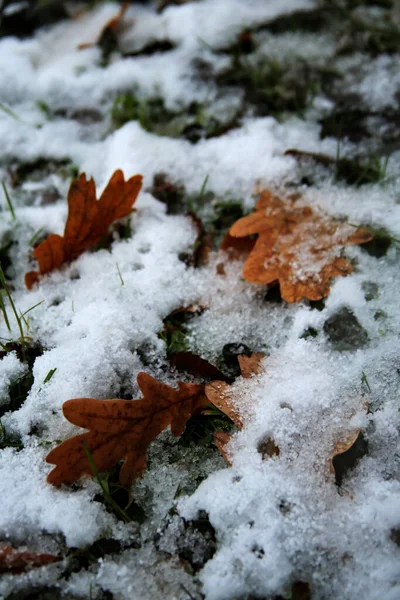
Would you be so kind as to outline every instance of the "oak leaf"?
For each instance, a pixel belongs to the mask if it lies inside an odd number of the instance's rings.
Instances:
[[[258,233],[258,237],[244,265],[243,276],[249,282],[260,284],[269,284],[279,281],[282,298],[288,302],[295,302],[305,298],[312,300],[318,300],[328,295],[330,288],[330,281],[333,277],[350,273],[352,269],[350,262],[339,255],[341,248],[347,244],[361,244],[371,240],[373,236],[370,231],[362,228],[355,229],[350,225],[342,223],[299,203],[297,198],[283,200],[265,189],[257,203],[255,212],[238,220],[229,230],[229,236],[235,238],[244,238]]]
[[[21,548],[16,548],[6,543],[0,543],[0,573],[8,573],[17,574],[36,567],[40,567],[49,564],[62,560],[62,558],[51,554],[32,552],[25,547]]]
[[[45,460],[57,466],[48,474],[47,481],[56,486],[63,484],[71,484],[86,474],[93,474],[88,455],[88,450],[94,463],[99,472],[111,469],[120,459],[124,461],[119,476],[120,485],[127,487],[145,471],[147,462],[147,451],[150,443],[165,429],[170,426],[173,435],[178,436],[183,433],[187,420],[193,415],[207,408],[208,402],[204,392],[204,385],[179,382],[177,390],[159,381],[141,371],[136,379],[144,397],[137,401],[117,399],[99,400],[89,398],[83,398],[68,400],[63,405],[64,416],[73,424],[86,428],[88,432],[70,438],[51,451]]]
[[[205,386],[205,393],[209,401],[232,420],[240,430],[243,424],[240,410],[233,401],[233,387],[224,381],[214,381]],[[261,373],[263,369],[261,364],[264,354],[257,351],[250,356],[243,355],[239,355],[238,359],[242,377],[246,378],[250,378],[254,375]],[[231,436],[223,431],[216,431],[214,435],[214,442],[218,449],[229,465],[231,464],[230,459],[229,452],[227,448]]]
[[[114,173],[98,201],[96,200],[95,185],[93,179],[87,180],[85,174],[81,174],[79,178],[72,182],[68,194],[68,216],[63,236],[53,234],[49,236],[35,248],[34,255],[39,264],[39,272],[32,271],[25,274],[25,284],[29,290],[40,276],[48,273],[58,268],[64,263],[73,261],[88,249],[100,243],[107,234],[111,223],[126,216],[130,213],[142,185],[142,175],[135,175],[125,182],[122,170],[118,170]]]

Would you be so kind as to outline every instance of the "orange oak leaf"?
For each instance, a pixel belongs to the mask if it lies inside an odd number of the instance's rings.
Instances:
[[[328,295],[330,288],[330,281],[333,277],[350,273],[352,269],[350,262],[339,255],[341,248],[347,244],[361,244],[371,240],[373,236],[370,231],[362,228],[356,229],[349,225],[330,218],[319,211],[300,204],[296,198],[281,199],[265,189],[257,203],[255,212],[238,220],[229,230],[230,237],[244,238],[251,235],[258,234],[257,240],[244,265],[243,276],[249,282],[260,284],[268,284],[279,281],[282,298],[288,302],[295,302],[305,298],[312,300],[318,300]]]
[[[34,255],[39,264],[39,272],[32,271],[25,274],[25,284],[29,290],[40,276],[48,273],[58,268],[64,263],[73,261],[88,249],[100,243],[108,233],[109,226],[112,222],[129,214],[141,188],[142,182],[142,175],[136,175],[125,181],[124,176],[121,170],[114,171],[114,173],[98,201],[96,199],[95,184],[93,179],[87,180],[85,174],[81,174],[79,178],[72,182],[68,194],[68,216],[63,236],[52,234],[35,248]]]
[[[42,566],[63,560],[62,558],[51,554],[42,553],[38,553],[30,551],[25,547],[21,548],[16,548],[6,543],[0,543],[0,573],[7,573],[18,574],[33,568]]]
[[[173,435],[178,436],[183,433],[187,420],[193,415],[207,408],[208,402],[204,392],[204,385],[179,382],[177,390],[160,382],[142,371],[136,379],[144,397],[137,401],[117,399],[101,400],[83,398],[68,400],[63,405],[64,416],[72,423],[90,431],[70,438],[51,451],[45,460],[57,466],[48,474],[47,481],[56,486],[63,484],[71,484],[86,474],[93,474],[88,455],[89,451],[96,469],[100,472],[110,469],[120,460],[124,461],[119,477],[122,486],[129,486],[135,478],[140,477],[146,468],[148,446],[163,430],[170,426]]]

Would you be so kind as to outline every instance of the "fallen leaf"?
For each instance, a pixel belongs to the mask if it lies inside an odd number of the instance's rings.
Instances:
[[[231,435],[223,431],[216,431],[214,434],[214,442],[217,448],[229,466],[231,466],[231,462],[229,453],[227,449],[227,446],[231,439]]]
[[[280,452],[279,448],[271,437],[267,436],[260,440],[257,446],[257,450],[261,455],[263,461],[274,456],[279,456]]]
[[[160,13],[166,8],[169,6],[173,5],[180,6],[188,2],[190,0],[161,0],[157,9],[157,12]]]
[[[72,182],[68,194],[68,203],[69,211],[63,237],[53,233],[34,249],[34,255],[39,264],[39,272],[32,271],[25,274],[25,284],[29,290],[38,280],[40,276],[48,273],[58,268],[64,263],[73,261],[88,249],[100,243],[107,234],[111,223],[128,215],[131,211],[142,184],[142,175],[135,175],[125,182],[123,172],[117,169],[114,173],[98,201],[96,200],[95,185],[93,179],[87,180],[85,174],[81,174],[79,178]]]
[[[243,423],[241,417],[240,412],[232,401],[232,394],[231,385],[223,381],[213,381],[205,386],[205,392],[209,401],[234,422],[237,427],[242,428]]]
[[[111,37],[114,39],[118,30],[120,26],[125,13],[129,5],[129,2],[124,2],[116,15],[106,23],[100,32],[98,36],[96,41],[91,43],[82,43],[78,45],[78,50],[89,48],[97,45],[101,47],[105,44],[109,44],[109,38]]]
[[[205,392],[209,401],[225,414],[241,429],[243,424],[240,408],[233,401],[233,390],[232,386],[222,381],[214,381],[205,386]],[[237,356],[243,378],[250,378],[254,375],[260,374],[263,370],[262,361],[264,354],[260,352],[255,352],[251,356],[241,355]],[[231,436],[223,431],[217,431],[214,435],[214,443],[230,467],[231,464],[231,458],[227,449]],[[279,455],[280,451],[271,438],[267,438],[260,441],[257,448],[258,452],[262,454],[263,460],[267,457]]]
[[[243,425],[240,411],[232,400],[233,393],[232,386],[224,381],[214,381],[205,386],[205,393],[209,401],[232,420],[240,429]],[[264,355],[261,353],[254,353],[249,357],[244,355],[238,356],[239,365],[244,378],[249,378],[254,374],[259,374],[262,370],[261,365],[261,361]]]
[[[330,281],[333,277],[350,273],[352,269],[350,262],[339,255],[341,248],[347,244],[360,244],[371,240],[373,236],[370,231],[362,228],[356,229],[349,225],[335,220],[317,211],[298,203],[298,199],[289,198],[284,200],[267,191],[263,191],[253,213],[238,220],[230,229],[229,236],[243,238],[258,233],[258,237],[244,265],[243,276],[247,281],[259,284],[268,284],[279,281],[282,298],[288,302],[296,302],[305,297],[311,300],[318,300],[328,295],[330,288]]]
[[[291,596],[292,600],[311,600],[311,589],[309,583],[307,582],[298,581],[293,584],[291,592]]]
[[[244,354],[238,356],[238,360],[242,376],[245,378],[249,378],[253,376],[253,375],[257,375],[263,372],[262,361],[264,354],[260,352],[256,352],[248,356]]]
[[[179,258],[189,266],[198,267],[204,266],[208,264],[210,252],[212,251],[212,238],[211,234],[206,232],[203,226],[201,219],[194,214],[189,212],[187,216],[191,219],[197,231],[197,236],[191,252],[181,254]]]
[[[5,543],[0,543],[0,573],[7,573],[18,574],[33,568],[50,564],[55,562],[59,562],[63,558],[50,554],[42,553],[38,553],[30,551],[25,547],[21,548],[15,548]]]
[[[207,408],[208,402],[204,392],[204,385],[179,382],[177,390],[158,381],[142,371],[136,379],[144,397],[135,401],[118,399],[100,400],[89,398],[83,398],[68,400],[63,405],[64,416],[72,423],[90,431],[70,438],[52,450],[47,457],[46,461],[57,466],[48,474],[47,481],[56,486],[63,484],[71,484],[86,474],[92,474],[92,470],[87,454],[88,447],[96,469],[100,472],[110,469],[120,460],[124,461],[118,478],[122,486],[127,487],[146,470],[148,445],[169,425],[173,435],[178,436],[183,433],[186,423],[191,416]]]
[[[248,237],[240,238],[232,236],[228,231],[221,243],[220,249],[227,252],[231,258],[240,258],[243,254],[247,254],[252,251],[256,242],[255,238]]]
[[[330,460],[330,472],[335,474],[335,481],[338,486],[340,486],[344,477],[348,471],[354,467],[360,458],[361,458],[368,452],[368,442],[364,437],[360,429],[351,432],[345,437],[337,442],[333,450],[331,459]]]
[[[232,379],[224,374],[216,367],[198,355],[189,351],[184,352],[174,352],[169,358],[170,365],[180,371],[188,372],[196,377],[200,377],[204,379],[216,379],[228,382],[232,382]]]

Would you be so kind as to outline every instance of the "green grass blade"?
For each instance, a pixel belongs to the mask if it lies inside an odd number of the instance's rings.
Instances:
[[[8,107],[2,103],[0,101],[0,110],[1,110],[9,116],[14,119],[20,122],[22,122],[21,118]]]
[[[13,219],[16,220],[16,215],[13,207],[12,202],[7,189],[5,185],[4,181],[2,181],[2,186],[3,190],[7,203],[9,209]]]
[[[100,477],[96,466],[86,440],[83,440],[84,449],[94,476],[101,488],[103,492],[105,499],[113,509],[121,518],[126,524],[132,521],[129,517],[114,500],[110,494],[108,490],[108,483],[106,487],[103,481]]]

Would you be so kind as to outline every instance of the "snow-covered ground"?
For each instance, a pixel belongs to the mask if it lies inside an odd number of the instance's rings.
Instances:
[[[399,97],[398,54],[383,54],[372,59],[361,51],[338,57],[332,31],[275,31],[260,27],[281,15],[318,8],[314,0],[199,0],[156,12],[152,3],[129,5],[120,28],[120,51],[132,54],[155,40],[170,40],[173,50],[126,57],[115,51],[103,65],[100,47],[78,48],[79,44],[95,42],[103,26],[118,12],[118,4],[101,3],[79,16],[42,29],[27,39],[0,38],[0,176],[11,195],[15,219],[0,189],[0,249],[2,262],[17,310],[26,314],[25,334],[45,350],[33,362],[33,383],[21,407],[10,411],[9,387],[27,371],[14,351],[0,361],[0,401],[3,442],[0,452],[0,542],[62,556],[63,561],[19,574],[4,574],[0,582],[0,597],[68,598],[167,599],[243,600],[253,598],[298,598],[295,583],[307,584],[314,600],[400,599],[400,477],[399,246],[400,230],[399,146],[390,138],[387,172],[366,185],[350,185],[319,164],[305,167],[287,149],[338,156],[351,159],[360,152],[383,163],[388,123],[381,123],[382,113],[396,110]],[[56,443],[78,432],[62,415],[62,402],[76,397],[113,398],[125,394],[138,398],[137,375],[142,370],[171,385],[191,379],[168,368],[165,343],[158,334],[171,311],[192,305],[203,309],[188,322],[186,336],[189,349],[216,364],[226,344],[239,343],[266,354],[263,374],[234,382],[235,402],[244,415],[244,427],[229,442],[233,465],[229,468],[212,443],[181,444],[167,431],[150,448],[149,470],[131,488],[141,518],[124,524],[99,500],[100,486],[92,478],[59,490],[46,483],[46,455]],[[267,301],[266,288],[243,281],[241,260],[226,262],[222,278],[215,266],[226,257],[214,250],[207,265],[196,268],[181,261],[181,253],[191,252],[198,233],[187,214],[167,214],[166,205],[152,195],[153,176],[162,171],[196,200],[205,181],[211,200],[196,207],[205,224],[213,220],[217,203],[234,199],[246,213],[253,209],[257,189],[301,192],[305,204],[355,224],[384,231],[390,247],[377,255],[351,245],[344,251],[355,267],[351,276],[334,279],[329,297],[317,308],[307,301],[291,304]],[[321,122],[336,102],[318,86],[304,109],[267,116],[249,108],[227,133],[196,142],[146,131],[136,119],[116,128],[110,115],[116,95],[132,90],[144,102],[155,96],[163,98],[168,111],[185,114],[195,102],[212,111],[229,112],[241,98],[237,87],[218,88],[216,78],[229,64],[227,49],[244,29],[254,29],[258,56],[289,64],[295,60],[311,63],[315,69],[341,69],[347,93],[357,95],[356,105],[370,112],[370,131],[363,141],[320,136]],[[132,234],[124,239],[116,233],[111,248],[85,253],[71,264],[43,278],[31,291],[25,290],[24,273],[34,268],[32,236],[63,232],[67,213],[66,197],[72,168],[94,178],[99,194],[117,168],[127,177],[141,173],[145,182],[130,219]],[[338,486],[329,466],[336,444],[360,428],[364,449]],[[11,333],[1,317],[1,342],[20,338],[18,326],[9,310]],[[259,443],[270,438],[280,449],[279,455],[263,457]],[[43,158],[35,175],[20,176],[17,168]],[[199,62],[206,64],[213,76],[199,77]],[[380,7],[372,7],[370,18],[380,18]],[[111,550],[95,553],[106,539]],[[213,535],[201,533],[200,520]]]

